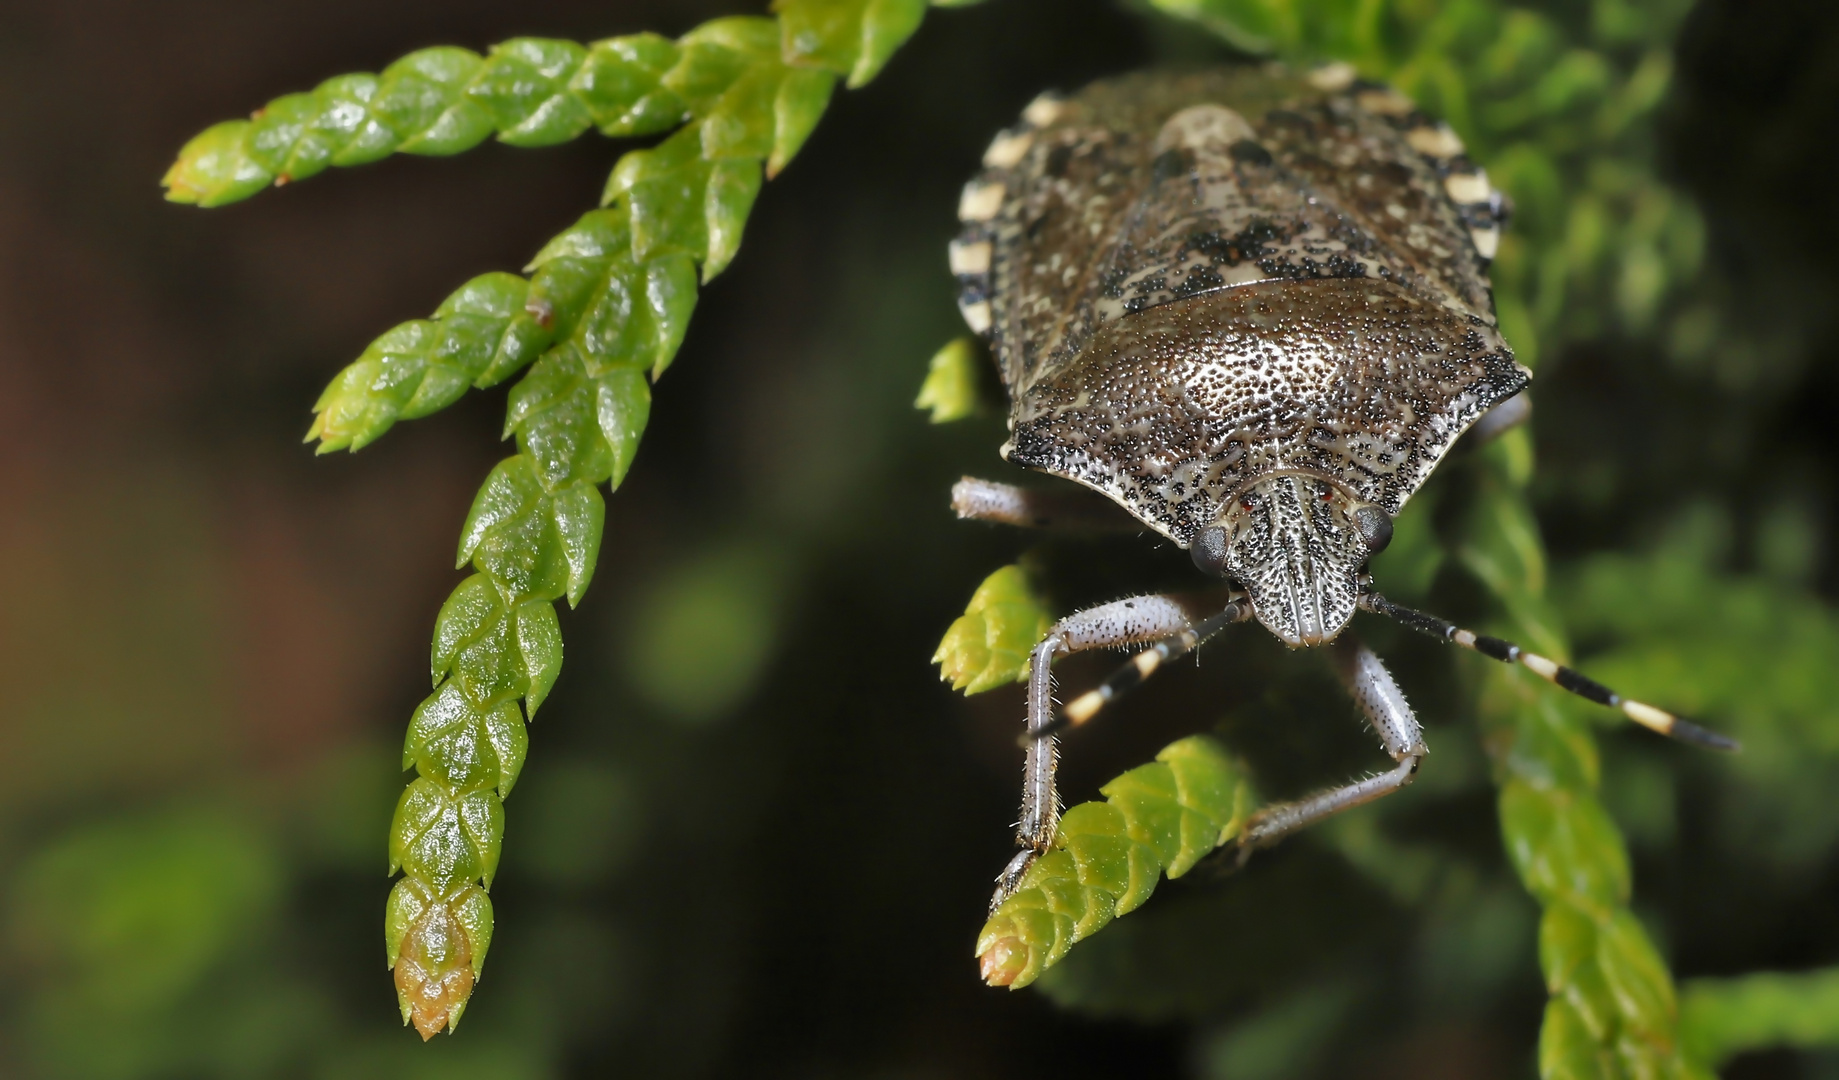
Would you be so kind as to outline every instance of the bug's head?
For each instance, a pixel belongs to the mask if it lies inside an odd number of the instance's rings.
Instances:
[[[1392,536],[1392,519],[1381,508],[1320,477],[1301,473],[1285,473],[1264,477],[1241,491],[1214,526],[1198,531],[1189,545],[1196,566],[1209,573],[1231,578],[1247,590],[1257,619],[1292,648],[1320,644],[1335,638],[1351,619],[1356,607],[1357,578],[1368,560],[1384,548]]]

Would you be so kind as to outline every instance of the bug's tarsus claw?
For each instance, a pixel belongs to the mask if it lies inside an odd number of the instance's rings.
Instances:
[[[1025,848],[1017,853],[996,878],[997,887],[992,897],[989,908],[992,913],[1006,900],[1017,891],[1028,870],[1041,853],[1032,848]]]
[[[1245,868],[1257,846],[1247,842],[1242,834],[1236,841],[1228,842],[1202,858],[1182,880],[1191,882],[1198,881],[1214,882],[1233,876]]]

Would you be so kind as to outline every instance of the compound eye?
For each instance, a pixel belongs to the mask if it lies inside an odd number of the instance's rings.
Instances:
[[[1224,576],[1227,559],[1227,537],[1225,528],[1217,525],[1202,530],[1193,537],[1190,544],[1190,553],[1196,567],[1204,573],[1215,577]]]
[[[1371,504],[1363,504],[1352,510],[1352,517],[1356,526],[1367,544],[1369,555],[1376,555],[1383,551],[1392,540],[1394,528],[1392,519],[1380,508]]]

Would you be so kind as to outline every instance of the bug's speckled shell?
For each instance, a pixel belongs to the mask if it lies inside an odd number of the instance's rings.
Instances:
[[[1398,94],[1328,68],[1309,76],[1270,65],[1186,74],[1146,73],[1100,82],[1069,99],[1042,98],[994,142],[960,203],[964,229],[951,252],[966,320],[992,343],[1012,403],[1009,460],[1090,485],[1183,546],[1258,477],[1286,469],[1321,474],[1395,515],[1460,433],[1487,408],[1523,389],[1529,378],[1499,335],[1485,269],[1499,235],[1500,201],[1449,130],[1426,119]]]

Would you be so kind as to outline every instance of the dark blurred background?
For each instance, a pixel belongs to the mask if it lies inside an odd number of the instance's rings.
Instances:
[[[951,695],[925,661],[978,580],[1034,541],[952,521],[945,493],[960,473],[1002,476],[997,418],[932,429],[910,404],[931,351],[960,331],[943,254],[959,188],[989,137],[1036,94],[1197,49],[1164,25],[1102,0],[1002,0],[933,16],[875,84],[839,97],[798,162],[763,191],[738,261],[706,291],[628,482],[612,500],[595,587],[563,624],[569,659],[508,812],[492,959],[458,1034],[426,1044],[399,1024],[381,941],[385,828],[402,781],[396,766],[460,522],[499,445],[502,391],[477,394],[356,454],[316,458],[300,441],[323,383],[388,325],[424,314],[473,273],[515,268],[595,201],[621,146],[593,138],[539,152],[489,145],[454,161],[396,158],[207,213],[161,202],[157,181],[177,148],[201,127],[343,70],[375,70],[420,45],[661,31],[760,6],[695,0],[237,3],[81,1],[4,7],[0,54],[0,683],[12,689],[0,734],[0,1074],[25,1077],[1083,1076],[1528,1076],[1543,994],[1533,957],[1536,910],[1504,869],[1484,765],[1439,652],[1401,644],[1400,674],[1432,724],[1436,766],[1382,820],[1464,852],[1465,882],[1414,895],[1407,857],[1372,859],[1374,818],[1289,846],[1238,879],[1168,887],[1043,992],[986,990],[970,957],[990,879],[1011,849],[1019,694]],[[1685,544],[1719,574],[1734,575],[1831,644],[1835,467],[1839,13],[1819,0],[1706,0],[1687,19],[1665,129],[1664,172],[1701,202],[1717,284],[1753,346],[1742,356],[1596,345],[1542,360],[1538,399],[1541,526],[1561,563]],[[1839,861],[1831,854],[1839,729],[1809,720],[1802,738],[1748,773],[1622,734],[1606,737],[1605,797],[1632,838],[1639,901],[1681,976],[1839,964]],[[1222,658],[1148,688],[1125,715],[1068,745],[1067,796],[1076,801],[1174,736],[1224,723],[1273,791],[1304,789],[1378,762],[1319,662],[1245,633]],[[1186,557],[1137,538],[1054,548],[1060,608],[1168,579]],[[1787,1051],[1740,1058],[1730,1076],[1839,1076],[1839,1058]]]

